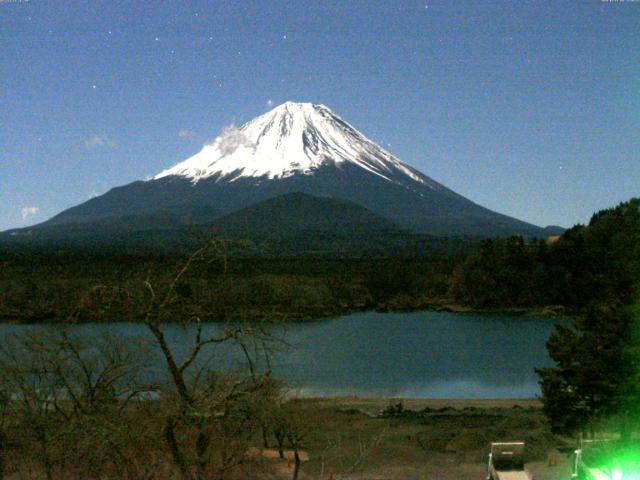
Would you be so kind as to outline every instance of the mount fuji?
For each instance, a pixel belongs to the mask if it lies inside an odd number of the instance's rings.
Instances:
[[[214,225],[222,220],[227,223],[234,212],[244,211],[243,223],[252,223],[246,216],[247,207],[281,196],[286,200],[277,204],[286,209],[278,218],[285,218],[287,204],[299,198],[348,202],[380,220],[403,231],[440,236],[467,235],[484,237],[517,234],[542,237],[547,235],[542,228],[487,209],[454,192],[401,161],[369,139],[325,106],[319,104],[287,102],[239,127],[229,126],[212,142],[204,146],[200,152],[149,179],[114,188],[103,195],[66,210],[40,225],[21,230],[43,234],[47,231],[70,232],[82,229],[134,231],[183,228],[188,225]],[[272,229],[277,230],[279,225],[274,221]],[[260,208],[249,211],[264,212]]]

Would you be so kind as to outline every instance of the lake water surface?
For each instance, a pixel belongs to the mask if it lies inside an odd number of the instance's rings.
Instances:
[[[543,318],[444,313],[439,312],[389,313],[363,312],[331,320],[290,324],[277,327],[276,335],[287,340],[291,347],[281,348],[270,357],[275,375],[284,378],[302,394],[318,396],[336,395],[395,396],[418,398],[529,398],[540,394],[534,368],[551,365],[544,345],[553,327],[553,320]],[[78,325],[71,327],[74,332],[91,339],[106,332],[124,341],[149,337],[145,325],[126,323]],[[207,355],[215,364],[230,368],[242,368],[243,358],[236,345],[211,348]],[[186,329],[177,325],[166,325],[167,337],[180,356],[185,354],[194,333],[194,328]],[[56,326],[5,325],[0,325],[0,334],[29,329],[60,329]],[[155,354],[149,361],[158,372],[162,371],[162,358]],[[212,323],[206,327],[210,334],[220,327]]]

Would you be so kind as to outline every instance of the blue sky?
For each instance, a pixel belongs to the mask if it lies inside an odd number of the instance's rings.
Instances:
[[[593,211],[640,194],[640,1],[563,0],[535,1],[286,1],[54,1],[0,0],[0,230],[36,223],[115,186],[148,177],[192,155],[230,123],[239,124],[287,100],[321,102],[410,165],[482,205],[539,225],[586,223]]]

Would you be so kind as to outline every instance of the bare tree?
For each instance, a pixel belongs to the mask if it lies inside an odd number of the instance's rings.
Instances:
[[[222,368],[216,368],[212,365],[199,365],[206,348],[234,341],[242,347],[247,345],[247,337],[265,342],[269,334],[257,327],[237,324],[215,329],[214,333],[205,333],[197,300],[190,295],[186,303],[182,292],[191,290],[184,287],[186,278],[200,266],[216,261],[221,261],[225,272],[227,267],[226,243],[214,239],[194,252],[186,261],[163,292],[158,291],[148,279],[145,284],[150,296],[144,320],[162,354],[171,382],[171,392],[165,392],[167,406],[163,430],[163,436],[173,462],[181,477],[186,480],[204,478],[213,461],[211,445],[215,437],[218,441],[217,478],[223,478],[226,472],[241,462],[245,455],[248,438],[255,428],[255,420],[261,416],[255,411],[261,403],[258,399],[268,389],[270,375],[268,371],[258,375],[245,347],[244,352],[249,360],[250,376],[237,378],[221,373]],[[170,315],[177,315],[183,325],[195,326],[195,333],[187,354],[179,359],[167,340],[164,322],[174,320]]]
[[[213,262],[220,262],[226,270],[225,242],[212,241],[189,257],[167,284],[148,280],[143,284],[147,293],[143,322],[151,335],[153,351],[160,350],[165,376],[150,386],[143,367],[151,358],[142,344],[108,337],[92,337],[66,329],[35,329],[8,338],[0,347],[0,477],[11,466],[19,478],[26,472],[47,478],[164,478],[177,476],[185,480],[212,478],[222,479],[245,460],[247,450],[261,429],[264,441],[270,420],[269,410],[279,394],[281,384],[271,377],[268,343],[273,339],[269,329],[255,324],[204,325],[201,320],[207,313],[192,290],[193,277]],[[225,343],[237,349],[244,366],[231,372],[221,363],[214,363],[209,354]],[[177,322],[191,333],[190,342],[177,348],[168,339],[167,322]],[[98,285],[91,290],[90,296],[106,297],[123,294]],[[72,322],[85,307],[94,313],[90,298],[71,315]],[[3,457],[12,460],[5,467]],[[133,293],[125,298],[140,298]]]
[[[293,480],[297,480],[299,475],[302,461],[301,456],[301,451],[305,446],[305,442],[312,427],[309,421],[309,418],[302,409],[298,400],[293,399],[288,402],[281,405],[273,418],[273,432],[277,442],[280,458],[285,459],[284,451],[285,445],[292,449],[294,460],[294,465]]]
[[[19,450],[25,452],[25,459],[38,459],[44,475],[49,479],[72,468],[77,472],[83,471],[94,477],[112,466],[110,445],[118,449],[120,442],[117,433],[120,418],[131,400],[141,393],[140,382],[135,378],[140,369],[139,351],[111,338],[96,338],[90,343],[63,330],[59,332],[39,333],[31,332],[6,338],[0,352],[0,381],[8,399],[5,405],[13,432],[12,438],[17,439]]]
[[[340,435],[335,436],[327,435],[325,447],[320,451],[320,478],[323,480],[326,468],[331,472],[330,464],[335,466],[342,474],[347,475],[359,472],[364,476],[364,467],[369,464],[376,450],[383,440],[386,435],[386,429],[383,429],[374,437],[367,440],[359,436],[357,445],[358,449],[354,457],[349,458],[345,458],[344,451],[352,447],[352,441],[345,445],[344,440]],[[330,478],[332,478],[332,473],[330,473]]]

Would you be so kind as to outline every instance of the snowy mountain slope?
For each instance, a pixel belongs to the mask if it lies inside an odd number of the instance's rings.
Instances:
[[[439,184],[421,175],[370,140],[323,105],[287,102],[237,128],[230,126],[210,144],[205,146],[199,153],[153,177],[157,179],[174,175],[191,179],[194,183],[213,176],[226,181],[233,181],[243,177],[285,178],[295,174],[312,175],[320,166],[328,164],[338,165],[348,162],[389,181],[398,174],[403,175],[416,182],[438,189]]]
[[[223,216],[267,199],[295,192],[326,198],[340,199],[355,203],[407,229],[417,232],[443,236],[460,235],[489,236],[518,234],[544,237],[543,229],[485,208],[454,192],[401,161],[374,143],[323,105],[287,102],[239,127],[228,127],[221,135],[195,155],[145,181],[139,181],[113,189],[105,194],[63,212],[35,228],[45,228],[58,225],[84,225],[105,222],[115,225],[114,219],[125,218],[129,228],[148,229],[150,217],[178,225],[208,224]]]

